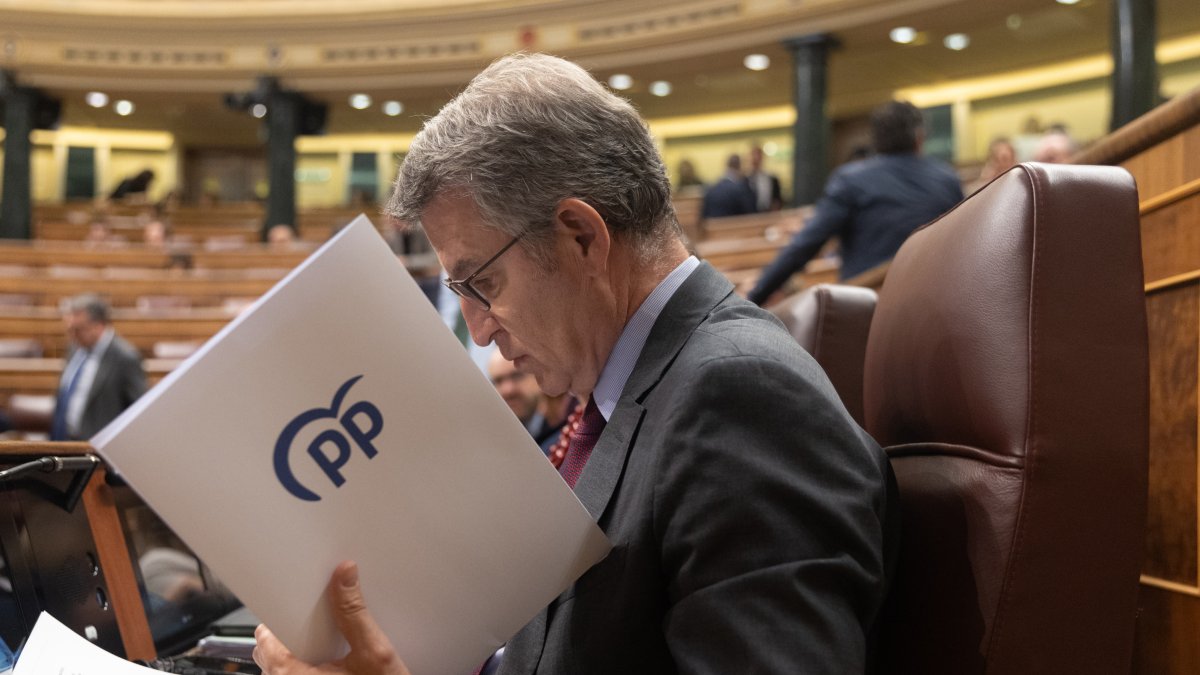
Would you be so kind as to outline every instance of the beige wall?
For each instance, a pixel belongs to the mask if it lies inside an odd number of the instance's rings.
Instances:
[[[1086,143],[1108,134],[1111,100],[1108,82],[1104,80],[1093,80],[1049,89],[982,101],[973,102],[970,107],[969,118],[968,145],[964,148],[958,148],[956,160],[960,163],[982,161],[986,156],[988,144],[995,138],[1002,136],[1012,139],[1017,146],[1019,160],[1031,159],[1032,145],[1037,143],[1038,133],[1023,133],[1028,123],[1040,129],[1055,123],[1065,124],[1076,141]]]

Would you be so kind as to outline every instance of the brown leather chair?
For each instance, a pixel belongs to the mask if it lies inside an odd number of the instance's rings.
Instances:
[[[1118,168],[1027,164],[1014,168],[934,222],[915,232],[898,252],[880,292],[864,364],[866,428],[888,452],[898,479],[902,516],[902,544],[895,580],[881,626],[881,672],[936,674],[1129,673],[1146,510],[1148,427],[1148,356],[1136,189],[1129,174]]]
[[[835,284],[818,284],[801,291],[768,309],[780,319],[803,348],[810,353],[827,374],[848,411],[859,424],[863,425],[863,368],[868,334],[877,299],[876,293],[871,289]]]

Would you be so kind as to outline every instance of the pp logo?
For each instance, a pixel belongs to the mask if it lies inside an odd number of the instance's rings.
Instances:
[[[383,429],[382,416],[377,406],[367,401],[359,401],[342,411],[342,405],[351,387],[364,376],[360,375],[351,378],[341,385],[335,394],[329,408],[315,408],[300,414],[285,427],[276,442],[274,453],[274,469],[281,484],[289,493],[304,501],[318,501],[322,498],[317,493],[300,483],[292,469],[289,458],[295,438],[308,424],[326,419],[336,420],[338,426],[320,431],[307,445],[307,455],[337,488],[346,482],[340,471],[352,457],[352,445],[356,445],[369,460],[378,453],[372,442]]]

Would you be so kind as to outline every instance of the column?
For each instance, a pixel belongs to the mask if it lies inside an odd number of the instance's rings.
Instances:
[[[784,44],[792,52],[794,61],[794,105],[796,110],[793,150],[793,205],[802,205],[814,203],[821,193],[828,172],[828,148],[831,124],[826,111],[827,53],[838,44],[830,35],[814,34],[786,40]]]
[[[1155,0],[1113,0],[1113,19],[1112,53],[1114,66],[1112,81],[1112,110],[1110,130],[1114,130],[1144,114],[1156,105],[1159,84],[1155,55],[1156,39],[1155,16]]]
[[[299,131],[300,97],[293,92],[272,91],[266,103],[268,111],[266,122],[269,194],[267,200],[266,216],[261,237],[265,240],[267,230],[275,224],[286,224],[298,228],[296,221],[296,196],[295,179],[296,157],[295,140]]]
[[[13,239],[31,239],[31,158],[32,146],[30,134],[34,127],[34,118],[38,95],[35,90],[24,87],[11,86],[4,88],[5,117],[4,122],[5,130],[2,191],[0,191],[0,238]]]

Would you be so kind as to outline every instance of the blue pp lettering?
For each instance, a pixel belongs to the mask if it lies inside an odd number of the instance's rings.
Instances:
[[[351,388],[363,375],[359,375],[349,379],[338,388],[329,408],[316,408],[303,412],[286,425],[276,441],[273,458],[275,472],[280,483],[290,494],[304,501],[318,501],[322,498],[313,489],[300,483],[292,469],[290,461],[292,446],[298,434],[311,423],[323,420],[336,420],[340,428],[324,429],[309,443],[305,456],[316,464],[336,490],[346,483],[342,470],[354,455],[353,448],[357,447],[368,460],[378,455],[378,449],[373,442],[383,430],[383,419],[379,408],[369,401],[358,401],[342,412],[342,405]]]

